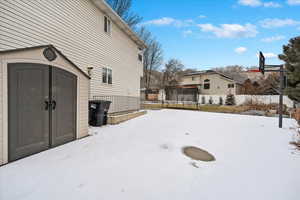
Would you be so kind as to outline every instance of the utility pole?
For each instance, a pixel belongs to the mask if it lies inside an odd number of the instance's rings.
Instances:
[[[283,98],[284,82],[284,69],[283,65],[280,65],[280,90],[279,105],[279,128],[282,128],[283,124]]]

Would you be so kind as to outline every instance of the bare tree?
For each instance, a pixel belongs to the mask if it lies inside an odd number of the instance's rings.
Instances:
[[[163,71],[164,74],[163,79],[163,86],[174,86],[178,84],[180,78],[183,71],[184,66],[180,60],[176,59],[170,59],[165,65],[165,67]]]
[[[116,12],[123,20],[127,22],[128,25],[136,31],[139,36],[145,43],[147,47],[144,51],[144,57],[143,61],[144,71],[144,75],[142,79],[142,85],[146,88],[146,92],[151,86],[151,81],[153,78],[153,72],[158,70],[163,61],[163,51],[161,45],[152,35],[145,27],[137,27],[136,25],[140,23],[143,19],[138,15],[131,11],[132,4],[132,0],[106,0],[107,2]],[[157,77],[156,75],[155,73],[155,77]],[[147,91],[146,94],[147,97]]]
[[[151,88],[151,82],[153,74],[153,72],[158,70],[161,65],[163,61],[163,51],[161,45],[152,35],[145,27],[141,27],[137,33],[147,46],[147,47],[144,51],[144,60],[143,58],[144,73],[143,80],[146,91]]]
[[[243,86],[241,91],[239,91],[243,94],[248,95],[255,95],[259,94],[260,90],[259,92],[259,87],[260,87],[258,83],[256,82],[257,81],[253,82],[249,79],[248,79],[243,83],[242,87]]]
[[[249,95],[257,95],[278,94],[279,92],[279,87],[278,89],[279,83],[279,75],[275,73],[271,73],[267,78],[263,78],[263,77],[256,81],[257,80],[252,80],[248,79],[243,83],[241,93]]]
[[[213,70],[224,73],[239,73],[246,70],[245,69],[243,66],[237,65],[231,65],[229,66],[214,68]]]
[[[132,0],[106,0],[106,1],[119,16],[132,28],[135,28],[137,24],[138,24],[142,21],[142,17],[141,17],[137,14],[131,11],[132,4]]]

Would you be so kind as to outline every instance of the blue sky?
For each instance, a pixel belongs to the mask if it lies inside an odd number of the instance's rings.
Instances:
[[[287,43],[290,38],[300,35],[300,0],[203,0],[133,0],[133,10],[144,18],[142,24],[148,28],[162,45],[164,50],[165,60],[172,58],[179,58],[188,68],[207,69],[213,67],[217,67],[236,64],[248,67],[258,65],[257,52],[260,50],[267,54],[267,64],[277,64],[282,63],[277,59],[276,55],[282,52],[282,45]]]

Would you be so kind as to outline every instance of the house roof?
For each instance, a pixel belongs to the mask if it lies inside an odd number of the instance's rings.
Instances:
[[[242,77],[234,76],[230,76],[226,74],[219,72],[218,72],[214,70],[204,70],[206,71],[201,71],[185,74],[184,76],[202,75],[213,74],[217,74],[224,78],[231,80],[237,83],[238,84],[243,84],[244,80],[243,81]]]
[[[206,71],[201,71],[197,72],[189,73],[183,76],[190,76],[197,75],[212,74],[219,74],[221,76],[231,80],[235,80],[233,78],[222,73],[212,70],[204,70]]]
[[[91,0],[95,6],[99,9],[106,15],[123,31],[128,35],[130,39],[134,41],[138,46],[144,49],[148,47],[147,46],[144,41],[140,39],[137,35],[128,25],[104,0]]]
[[[50,48],[56,52],[71,65],[75,68],[82,74],[86,77],[86,78],[91,79],[89,75],[87,74],[82,70],[75,64],[69,59],[60,51],[54,46],[50,44],[48,45],[43,45],[31,47],[22,48],[6,50],[2,51],[0,51],[0,55],[2,53],[6,53],[22,51],[38,49],[46,48]]]

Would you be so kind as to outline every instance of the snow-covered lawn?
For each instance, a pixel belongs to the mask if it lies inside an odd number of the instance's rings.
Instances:
[[[0,168],[0,200],[7,200],[170,200],[299,200],[300,178],[300,154],[294,152],[293,147],[289,144],[296,130],[290,129],[296,126],[294,120],[284,120],[284,129],[277,128],[277,118],[272,118],[173,110],[162,110],[160,111],[151,111],[146,115],[119,125],[91,129],[93,136],[23,159]],[[195,145],[215,155],[216,161],[208,163],[193,161],[181,153],[181,147]]]

